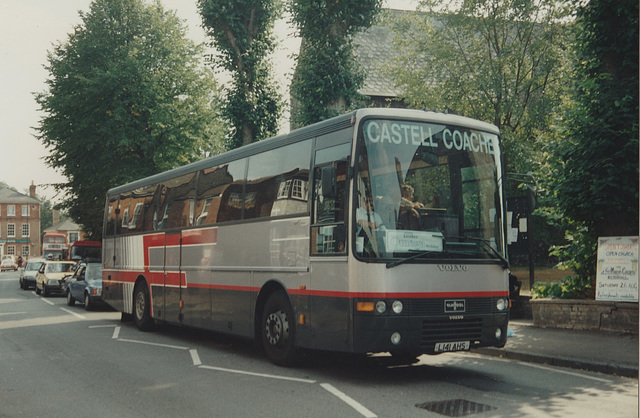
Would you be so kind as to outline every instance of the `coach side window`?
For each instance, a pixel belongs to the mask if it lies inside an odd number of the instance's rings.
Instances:
[[[116,196],[114,197],[110,197],[109,201],[107,205],[107,210],[105,216],[106,217],[105,224],[104,236],[113,236],[115,232],[116,215],[116,211],[118,206],[118,197]]]
[[[193,172],[164,182],[165,190],[164,199],[158,210],[158,229],[162,230],[166,229],[188,227],[192,225],[195,211],[195,198],[196,190],[197,172]]]
[[[244,206],[244,219],[281,216],[308,213],[308,187],[311,144],[311,139],[303,142],[293,144],[250,157],[246,186],[246,192]]]
[[[194,211],[195,225],[209,225],[221,222],[240,220],[242,211],[242,196],[246,164],[246,158],[217,166],[203,169],[199,173],[197,194]]]

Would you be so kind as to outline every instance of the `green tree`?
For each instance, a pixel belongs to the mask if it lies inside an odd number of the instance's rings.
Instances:
[[[424,13],[418,13],[401,20],[396,24],[396,45],[401,57],[391,65],[390,69],[399,86],[404,90],[403,98],[412,107],[444,110],[493,123],[501,129],[508,171],[524,173],[537,170],[538,164],[542,159],[542,145],[563,92],[561,80],[566,63],[564,48],[568,36],[567,11],[558,0],[471,0],[455,1],[425,0],[420,3]]]
[[[557,138],[549,146],[550,175],[546,184],[559,206],[561,215],[572,219],[576,226],[570,245],[558,250],[563,261],[570,264],[583,280],[595,280],[596,246],[598,236],[638,236],[638,180],[639,142],[638,119],[639,115],[638,42],[638,2],[634,0],[603,0],[585,3],[576,1],[576,28],[571,93],[563,106],[556,130]]]
[[[371,25],[381,6],[381,0],[338,0],[334,1],[314,0],[293,0],[290,5],[292,15],[302,40],[295,73],[291,88],[293,102],[291,120],[294,127],[303,126],[326,119],[341,113],[348,109],[358,97],[358,90],[364,82],[364,74],[358,69],[353,52],[352,36],[358,31]]]
[[[173,12],[164,10],[159,1],[148,6],[141,0],[94,0],[88,13],[80,13],[82,21],[64,43],[56,45],[48,56],[48,89],[35,95],[44,114],[37,129],[39,138],[49,150],[46,164],[61,171],[69,181],[63,186],[69,198],[60,206],[95,239],[100,238],[105,194],[109,188],[192,161],[211,148],[210,137],[220,130],[215,105],[215,85],[211,72],[203,69],[199,60],[200,49],[186,38],[186,28]]]
[[[203,24],[219,53],[216,64],[232,74],[232,87],[225,91],[224,114],[231,124],[229,148],[234,148],[267,138],[277,133],[279,118],[282,112],[282,101],[278,93],[277,88],[271,77],[271,65],[267,58],[275,49],[275,39],[273,35],[273,25],[281,9],[280,0],[197,0]]]

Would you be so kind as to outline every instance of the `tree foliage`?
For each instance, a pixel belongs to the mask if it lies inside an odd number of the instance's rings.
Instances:
[[[448,111],[493,123],[501,129],[508,170],[523,173],[536,170],[535,161],[541,161],[541,145],[545,133],[552,121],[555,108],[559,103],[563,90],[560,81],[566,61],[563,46],[567,39],[567,25],[563,23],[568,11],[555,0],[472,0],[454,1],[427,0],[420,3],[425,13],[417,14],[400,21],[397,26],[396,46],[400,52],[400,58],[390,69],[399,86],[404,90],[403,98],[413,107]]]
[[[64,43],[56,45],[48,56],[48,89],[35,95],[44,114],[37,129],[39,138],[49,150],[46,164],[61,171],[69,181],[63,186],[69,197],[61,206],[94,238],[100,238],[105,194],[109,188],[192,161],[212,146],[208,139],[221,127],[217,124],[214,99],[215,85],[210,72],[202,70],[198,55],[200,51],[186,36],[185,25],[171,12],[165,11],[158,2],[148,6],[141,0],[94,0],[88,13],[80,13],[82,21]]]
[[[358,95],[358,90],[364,82],[364,75],[358,68],[354,59],[352,37],[357,31],[370,26],[381,7],[381,0],[293,0],[290,5],[292,15],[302,40],[300,53],[298,57],[296,71],[291,87],[292,98],[295,103],[291,117],[293,126],[303,126],[326,119],[341,113],[350,107]]]
[[[564,213],[574,219],[584,221],[592,232],[601,236],[620,235],[636,235],[638,231],[638,48],[638,2],[629,0],[605,0],[588,3],[577,11],[577,37],[573,75],[573,93],[563,108],[562,119],[559,123],[559,139],[553,145],[559,175],[553,178],[551,183]]]
[[[595,280],[596,259],[595,246],[598,236],[630,236],[638,234],[638,145],[639,88],[638,71],[638,2],[634,0],[604,0],[585,3],[576,2],[576,29],[571,94],[563,105],[556,131],[556,140],[550,144],[548,149],[550,173],[547,184],[563,215],[576,222],[575,238],[564,250],[567,255],[562,260],[580,259],[580,277]]]
[[[233,148],[267,138],[277,133],[278,120],[282,112],[282,101],[278,93],[277,88],[271,77],[271,65],[267,58],[275,49],[275,40],[273,34],[273,25],[281,10],[280,0],[197,0],[204,27],[220,54],[217,59],[217,65],[232,73],[232,88],[226,89],[224,109],[225,116],[231,122],[230,142],[229,147]]]

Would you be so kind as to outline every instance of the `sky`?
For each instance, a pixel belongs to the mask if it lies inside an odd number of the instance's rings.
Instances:
[[[58,204],[64,196],[57,195],[51,184],[65,182],[65,178],[58,172],[47,166],[43,159],[48,155],[47,148],[34,136],[42,115],[32,93],[45,91],[48,72],[44,67],[47,63],[47,54],[57,44],[66,42],[75,25],[82,23],[78,11],[89,12],[91,0],[0,0],[0,159],[0,181],[26,194],[32,181],[37,187],[36,193]],[[276,81],[280,84],[284,97],[288,97],[288,88],[294,64],[291,54],[296,53],[299,47],[299,40],[293,36],[294,30],[284,19],[276,22],[275,32],[280,42],[273,59]],[[188,36],[198,44],[206,41],[197,9],[197,0],[161,0],[165,8],[175,10],[178,17],[184,20],[188,30]],[[416,0],[384,0],[384,7],[400,9],[415,9]]]

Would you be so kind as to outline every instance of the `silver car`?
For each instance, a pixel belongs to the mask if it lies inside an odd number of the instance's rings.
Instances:
[[[39,269],[46,260],[43,258],[33,258],[28,260],[27,260],[26,264],[20,270],[20,276],[19,280],[20,288],[26,290],[33,287],[34,289],[36,286],[36,275]]]

